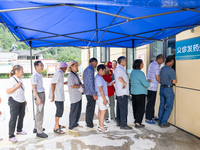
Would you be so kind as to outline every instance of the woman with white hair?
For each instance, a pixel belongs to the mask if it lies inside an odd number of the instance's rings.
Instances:
[[[70,72],[68,76],[68,88],[71,105],[70,107],[69,124],[69,130],[74,132],[78,132],[79,130],[78,131],[77,127],[80,127],[78,123],[81,114],[82,102],[82,94],[84,91],[84,86],[81,81],[77,73],[76,73],[78,70],[79,63],[73,60],[72,59],[69,63],[68,72]]]

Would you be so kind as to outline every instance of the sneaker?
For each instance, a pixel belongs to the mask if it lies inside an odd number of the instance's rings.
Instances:
[[[94,127],[88,127],[85,129],[93,131],[91,130],[98,130]]]
[[[24,131],[20,131],[22,132],[17,132],[16,134],[26,135],[27,133]]]
[[[151,124],[156,124],[153,120],[147,121],[146,119],[145,121],[146,123]]]
[[[135,128],[144,128],[146,126],[142,124],[139,125],[135,124]]]
[[[160,120],[158,119],[160,118],[156,117],[152,119],[154,122]]]
[[[19,141],[14,137],[11,138],[9,138],[9,142],[10,141],[13,143],[15,143]]]
[[[170,125],[171,124],[167,123],[164,125],[161,124],[160,127],[163,128],[170,127]]]
[[[36,136],[42,138],[47,138],[48,136],[48,135],[44,133],[39,133],[41,134],[37,133]]]
[[[132,127],[128,126],[124,127],[120,127],[120,129],[127,130],[132,130]]]
[[[78,128],[72,128],[74,129],[69,129],[69,131],[74,132],[79,132]]]
[[[102,126],[105,128],[108,128],[108,126],[106,125]],[[100,125],[97,127],[100,128]]]
[[[109,123],[109,120],[107,119],[104,120],[106,121],[104,122]]]
[[[37,129],[34,128],[33,131],[33,133],[37,133]],[[45,128],[43,128],[43,131],[45,131]]]
[[[105,130],[100,127],[98,129],[99,134],[100,133],[108,132],[108,129],[105,129]]]
[[[161,124],[162,123],[158,122],[158,125],[161,126]]]
[[[97,124],[93,124],[94,127],[98,125]],[[85,127],[88,127],[86,123]]]

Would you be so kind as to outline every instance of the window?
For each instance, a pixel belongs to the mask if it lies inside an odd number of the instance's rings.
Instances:
[[[97,48],[93,48],[93,57],[96,58],[97,58]]]
[[[106,63],[104,62],[110,61],[110,48],[106,47],[101,47],[100,50],[100,59],[101,63]]]
[[[165,58],[170,55],[174,55],[175,53],[175,43],[176,41],[175,36],[172,36],[165,38],[164,41],[157,41],[150,44],[150,61],[154,61],[155,60],[157,55],[162,54],[163,54]]]
[[[162,54],[163,54],[163,42],[161,41],[157,41],[150,44],[150,60],[153,61],[155,60],[157,55]]]

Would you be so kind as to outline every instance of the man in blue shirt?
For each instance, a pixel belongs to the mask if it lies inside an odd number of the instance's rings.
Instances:
[[[159,115],[158,113],[159,119],[159,125],[162,127],[169,127],[170,125],[171,124],[167,123],[168,120],[170,115],[173,108],[174,97],[174,93],[172,88],[173,84],[176,84],[177,82],[174,69],[170,68],[173,66],[174,62],[174,57],[172,56],[168,56],[166,59],[166,65],[163,67],[162,68],[160,72],[160,79],[161,83],[160,90],[160,100]],[[165,105],[166,103],[166,107],[165,109]]]
[[[86,94],[87,101],[86,112],[86,123],[89,130],[94,130],[93,118],[94,116],[96,101],[98,98],[95,91],[95,80],[94,75],[95,69],[97,66],[98,62],[96,58],[91,58],[89,61],[90,64],[89,65],[84,71],[83,74],[83,80],[85,88],[85,90],[84,94]]]

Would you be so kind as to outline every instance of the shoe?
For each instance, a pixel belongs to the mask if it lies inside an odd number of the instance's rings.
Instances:
[[[18,142],[18,140],[14,137],[10,138],[9,137],[9,141],[13,142],[14,143]]]
[[[33,133],[37,133],[37,129],[34,128]],[[43,128],[43,131],[45,131],[45,128]]]
[[[42,138],[47,138],[49,136],[47,134],[43,133],[39,134],[38,132],[36,135],[36,136]]]
[[[156,118],[152,119],[154,122],[159,120],[159,118],[158,117],[154,117]]]
[[[118,124],[117,122],[116,126],[120,126],[119,122]]]
[[[98,125],[97,124],[93,124],[94,127]],[[86,123],[85,127],[88,127]]]
[[[72,129],[68,129],[69,131],[74,132],[79,132],[78,128],[74,128]]]
[[[127,130],[132,130],[132,127],[128,126],[124,127],[120,127],[120,129]]]
[[[109,123],[109,120],[107,119],[104,120],[106,121],[104,122]]]
[[[146,119],[145,121],[146,123],[151,124],[156,124],[153,120],[147,121]]]
[[[26,135],[27,133],[24,131],[20,131],[22,132],[17,132],[16,134]]]
[[[146,126],[142,124],[139,125],[135,124],[135,128],[144,128]]]
[[[161,124],[162,123],[158,122],[158,125],[161,126]]]
[[[164,125],[161,124],[160,127],[163,128],[170,127],[170,125],[171,124],[167,123]]]
[[[105,128],[108,128],[108,126],[106,125],[102,126]],[[100,125],[97,127],[100,128]]]
[[[99,134],[100,133],[108,132],[108,129],[105,129],[105,130],[100,127],[98,129]]]

